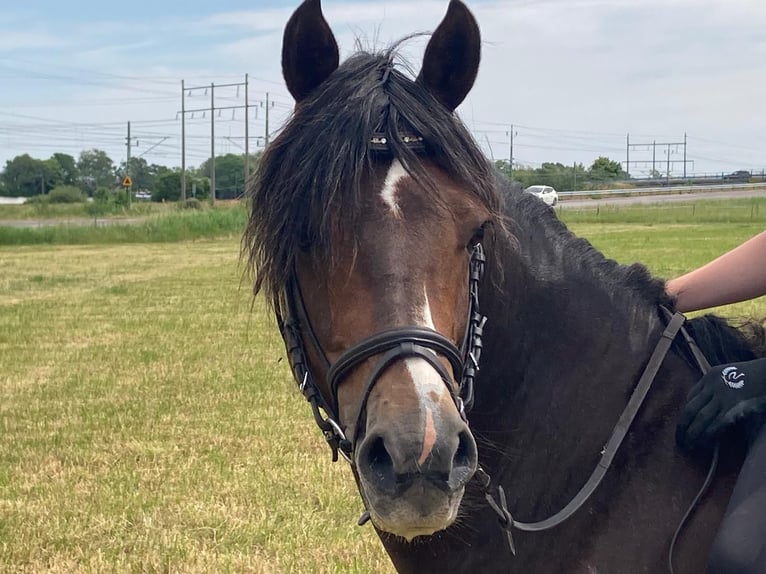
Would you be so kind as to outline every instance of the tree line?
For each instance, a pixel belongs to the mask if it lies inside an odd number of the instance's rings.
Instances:
[[[101,197],[121,191],[125,176],[130,175],[133,192],[147,191],[153,201],[177,201],[181,196],[181,170],[153,163],[149,164],[143,157],[132,157],[128,166],[124,161],[117,165],[105,151],[97,149],[83,150],[77,159],[69,154],[55,152],[49,159],[36,159],[27,154],[19,155],[7,161],[0,175],[0,196],[23,197],[46,196],[57,190],[67,190],[81,193],[83,197]],[[244,192],[245,170],[245,155],[228,154],[215,157],[216,199],[238,198]],[[202,200],[210,198],[210,159],[195,168],[187,169],[186,178],[187,197],[195,197]],[[250,157],[250,168],[253,172],[261,152]]]
[[[131,157],[129,167],[123,162],[116,164],[103,149],[83,150],[77,158],[65,153],[54,153],[49,159],[36,159],[27,154],[19,155],[8,161],[0,175],[0,196],[33,197],[49,194],[58,188],[80,193],[85,197],[106,197],[122,190],[122,183],[126,175],[130,175],[133,191],[147,191],[153,201],[178,201],[181,195],[181,169],[147,162],[143,157]],[[548,185],[560,190],[592,189],[627,177],[620,163],[600,156],[586,169],[583,164],[565,165],[559,163],[545,162],[538,168],[515,166],[511,171],[506,160],[498,160],[495,165],[500,171],[523,185]],[[216,199],[236,198],[243,194],[245,183],[245,155],[232,153],[216,157]],[[187,169],[187,197],[195,197],[202,200],[210,198],[210,159],[195,168]],[[261,152],[250,157],[250,169],[254,172]]]
[[[525,187],[532,185],[548,185],[560,191],[596,189],[612,184],[616,181],[628,179],[628,175],[624,170],[621,164],[606,157],[598,157],[588,169],[582,164],[564,165],[560,163],[546,162],[537,168],[514,165],[513,169],[509,171],[509,164],[507,160],[500,160],[495,162],[497,168],[513,180],[519,182]]]

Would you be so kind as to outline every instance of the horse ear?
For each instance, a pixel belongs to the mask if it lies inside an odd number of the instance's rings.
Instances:
[[[336,70],[339,64],[339,52],[336,40],[322,13],[320,0],[304,0],[289,19],[284,32],[282,52],[282,65],[283,75],[288,89],[297,102],[304,99]]]
[[[426,48],[422,67],[418,80],[436,99],[452,111],[464,100],[474,83],[478,70],[481,52],[481,41],[479,27],[474,17],[465,5],[459,0],[451,0],[447,13],[430,40]]]

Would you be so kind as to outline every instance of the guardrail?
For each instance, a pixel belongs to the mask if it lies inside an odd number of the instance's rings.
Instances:
[[[766,183],[731,184],[699,185],[688,185],[665,187],[592,190],[564,191],[558,192],[559,197],[563,199],[568,198],[613,195],[644,195],[661,194],[690,193],[710,191],[760,190],[766,190]]]

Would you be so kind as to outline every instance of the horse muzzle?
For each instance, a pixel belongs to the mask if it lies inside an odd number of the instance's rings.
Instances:
[[[425,425],[420,425],[417,432],[407,426],[404,420],[385,418],[378,424],[373,423],[359,444],[355,455],[360,489],[374,524],[380,529],[410,540],[416,536],[427,535],[446,528],[456,519],[465,486],[477,470],[477,450],[476,443],[466,424],[455,411],[444,416],[431,415],[429,410]]]

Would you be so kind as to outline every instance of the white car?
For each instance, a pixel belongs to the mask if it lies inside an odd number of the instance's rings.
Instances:
[[[526,188],[524,191],[537,197],[550,206],[555,206],[558,201],[558,195],[555,189],[550,186],[538,185],[534,185]]]

